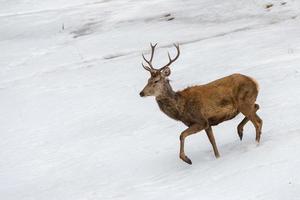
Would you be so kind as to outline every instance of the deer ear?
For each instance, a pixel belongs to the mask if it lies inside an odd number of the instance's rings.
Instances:
[[[169,67],[164,68],[161,72],[162,76],[166,77],[170,75],[171,73],[171,71]]]

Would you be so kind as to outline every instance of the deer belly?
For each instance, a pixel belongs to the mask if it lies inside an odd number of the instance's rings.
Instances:
[[[210,125],[217,125],[222,122],[228,120],[232,119],[233,118],[240,113],[239,112],[237,109],[236,109],[232,107],[224,107],[226,108],[218,109],[217,109],[215,113],[209,117],[208,116],[208,121]]]

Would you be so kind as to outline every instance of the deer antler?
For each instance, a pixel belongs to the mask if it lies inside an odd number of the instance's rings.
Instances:
[[[168,53],[169,63],[159,69],[160,71],[171,65],[173,62],[177,60],[180,54],[179,44],[176,45],[175,43],[174,45],[177,50],[177,56],[176,54],[175,58],[172,59],[169,52]]]
[[[152,72],[150,71],[155,70],[153,66],[152,65],[152,61],[154,54],[155,48],[157,44],[157,43],[154,45],[153,46],[151,42],[150,44],[151,48],[151,55],[150,60],[147,60],[144,55],[143,53],[142,56],[144,60],[149,66],[149,67],[144,65],[142,62],[142,65],[145,70]]]

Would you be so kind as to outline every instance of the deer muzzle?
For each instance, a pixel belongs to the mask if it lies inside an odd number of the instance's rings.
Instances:
[[[145,95],[144,91],[141,91],[140,94],[141,97],[144,97]]]

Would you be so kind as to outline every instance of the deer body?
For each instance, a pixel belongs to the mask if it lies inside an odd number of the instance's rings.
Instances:
[[[259,108],[258,104],[255,103],[258,93],[258,85],[255,80],[247,76],[240,74],[234,74],[214,81],[204,85],[193,86],[177,92],[173,91],[168,79],[166,77],[170,75],[169,65],[179,57],[179,48],[177,45],[178,55],[172,60],[169,55],[170,62],[165,66],[157,70],[152,67],[151,63],[153,56],[155,45],[152,46],[152,52],[150,61],[144,60],[148,63],[149,67],[143,65],[145,69],[151,72],[151,77],[148,81],[148,83],[140,94],[142,96],[155,96],[156,100],[161,111],[171,118],[183,122],[188,128],[180,134],[180,153],[179,155],[182,160],[190,164],[193,162],[184,154],[184,141],[187,136],[194,134],[204,129],[212,145],[216,157],[219,157],[219,153],[216,144],[211,127],[217,125],[222,122],[233,118],[241,112],[246,116],[238,126],[238,134],[241,140],[243,136],[243,127],[249,120],[253,123],[256,129],[256,141],[259,142],[261,133],[262,124],[262,120],[257,116],[256,112]]]

